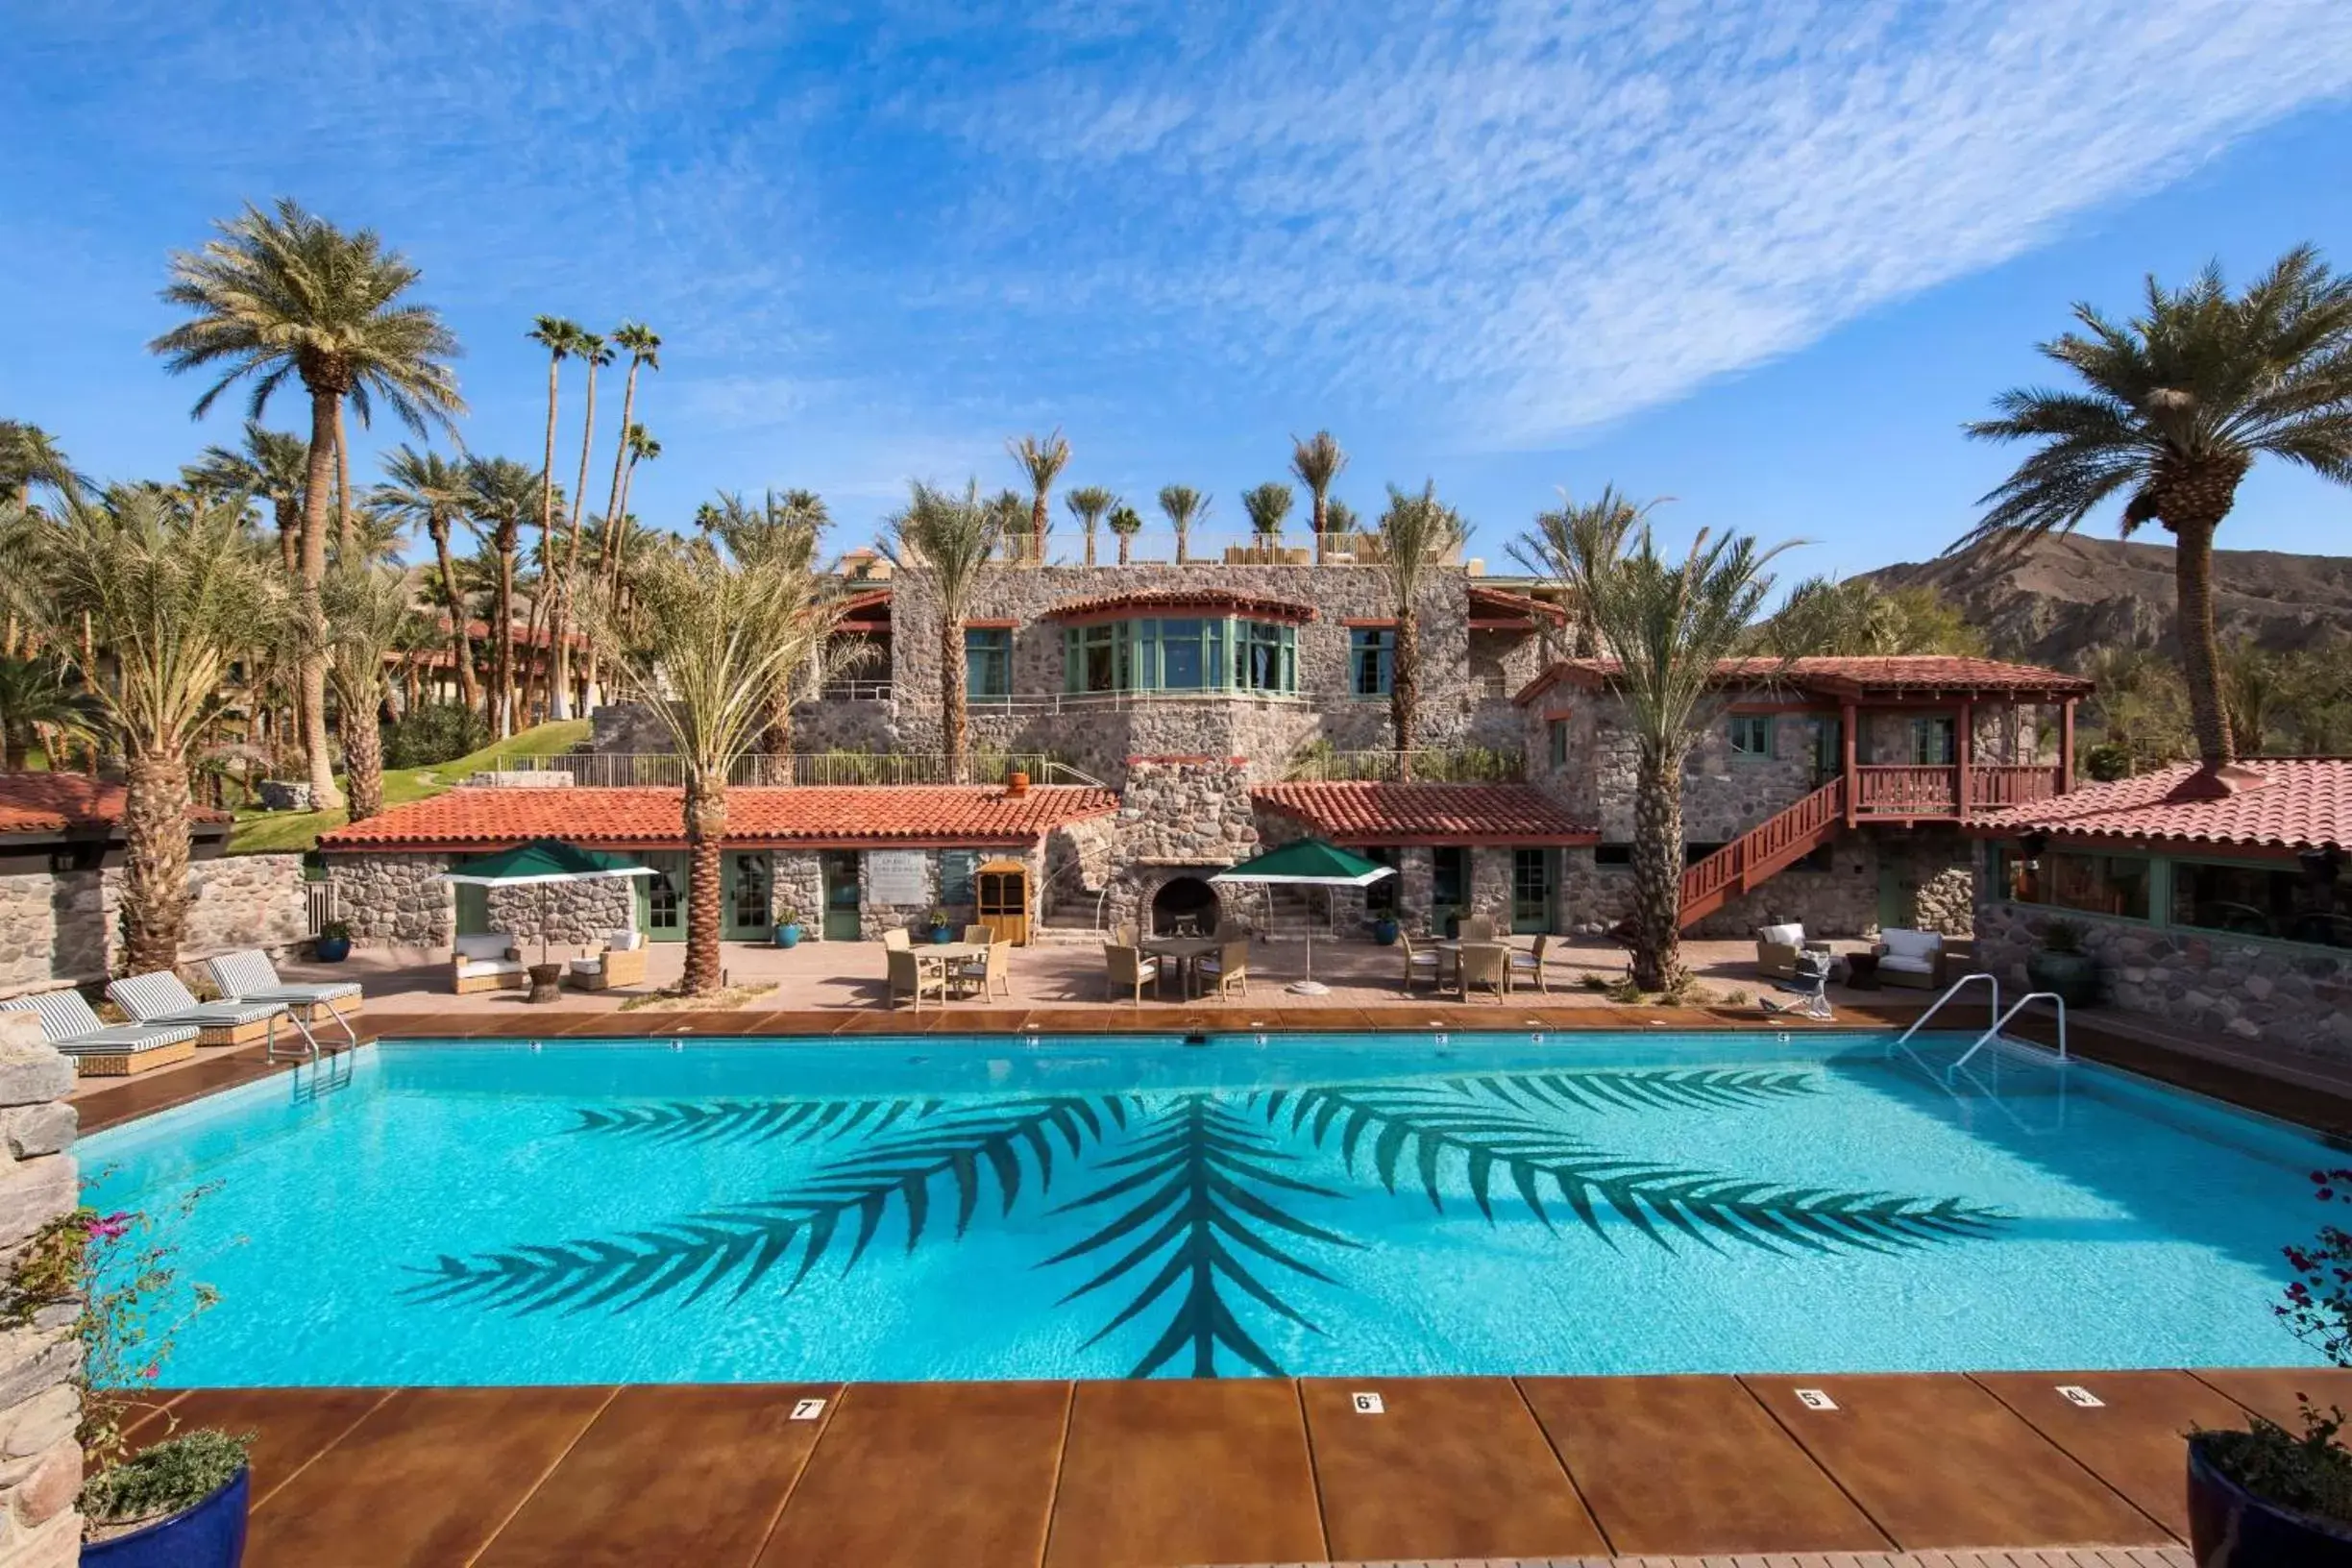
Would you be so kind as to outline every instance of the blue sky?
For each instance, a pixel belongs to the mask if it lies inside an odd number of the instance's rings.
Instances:
[[[1619,0],[1548,6],[894,0],[850,6],[509,0],[254,8],[193,0],[13,4],[0,52],[0,135],[13,165],[0,280],[18,324],[0,350],[0,413],[49,428],[86,471],[113,478],[168,474],[205,443],[233,438],[235,408],[189,423],[198,382],[165,377],[143,344],[174,319],[156,298],[167,257],[244,201],[284,194],[407,251],[463,342],[470,447],[536,458],[545,364],[522,335],[535,313],[651,322],[668,343],[639,406],[666,454],[640,475],[635,510],[674,527],[717,487],[807,484],[828,495],[846,545],[868,536],[912,478],[1012,483],[1004,438],[1062,426],[1077,452],[1069,477],[1146,498],[1170,479],[1212,490],[1220,523],[1239,523],[1238,490],[1283,473],[1290,433],[1330,427],[1355,454],[1339,492],[1369,512],[1386,481],[1437,480],[1492,559],[1559,486],[1675,497],[1659,521],[1815,539],[1791,569],[1845,572],[1936,551],[2013,459],[1958,435],[2001,386],[2041,377],[2032,343],[2062,329],[2077,297],[2125,310],[2147,270],[2177,281],[2212,257],[2241,277],[2305,238],[2352,266],[2352,36],[2335,0],[1954,0],[1738,7]],[[2258,471],[2223,543],[2342,553],[2352,494]]]

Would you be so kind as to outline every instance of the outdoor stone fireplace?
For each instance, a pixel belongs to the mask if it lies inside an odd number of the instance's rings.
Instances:
[[[1200,936],[1212,936],[1217,931],[1220,907],[1217,892],[1203,874],[1179,870],[1164,876],[1148,901],[1150,919],[1143,923],[1155,934],[1167,934],[1186,921],[1191,921]]]

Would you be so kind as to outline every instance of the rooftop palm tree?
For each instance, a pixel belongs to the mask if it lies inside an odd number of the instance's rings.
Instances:
[[[268,502],[272,510],[282,561],[290,581],[300,575],[299,551],[307,460],[304,441],[294,434],[270,430],[256,420],[247,421],[240,448],[208,446],[197,462],[183,469],[183,482],[189,490],[217,499],[243,496]]]
[[[555,719],[571,718],[570,604],[582,532],[595,424],[599,370],[613,360],[614,352],[600,334],[581,331],[576,353],[586,364],[587,380],[582,436],[573,505],[569,509],[561,564],[550,574],[550,622],[552,645],[551,711]]]
[[[1642,524],[1625,551],[1600,561],[1591,575],[1578,582],[1599,627],[1603,647],[1617,662],[1610,680],[1637,754],[1636,807],[1631,861],[1635,902],[1630,920],[1631,978],[1646,992],[1677,988],[1683,975],[1679,955],[1680,881],[1684,859],[1681,806],[1683,765],[1712,718],[1722,689],[1716,679],[1717,665],[1742,649],[1774,581],[1764,569],[1787,545],[1762,549],[1748,535],[1713,540],[1702,529],[1683,562],[1660,558],[1648,525]]]
[[[1188,563],[1189,531],[1194,525],[1206,519],[1211,509],[1211,500],[1203,493],[1188,485],[1172,484],[1161,488],[1157,499],[1162,509],[1168,518],[1175,534],[1175,560],[1179,565]]]
[[[522,525],[543,484],[543,477],[514,459],[473,457],[466,462],[466,519],[495,558],[490,626],[492,642],[491,677],[491,728],[501,739],[514,732],[516,688],[514,613]]]
[[[452,551],[452,524],[465,515],[471,496],[471,479],[465,465],[403,444],[383,459],[385,479],[372,490],[373,504],[424,528],[432,545],[441,591],[451,610],[451,649],[464,706],[479,712],[482,694],[475,669],[465,594],[461,590]]]
[[[1142,518],[1132,506],[1119,500],[1113,504],[1107,518],[1107,525],[1116,540],[1117,565],[1130,565],[1132,541],[1142,529]]]
[[[2118,324],[2086,303],[2073,309],[2082,329],[2042,345],[2040,352],[2073,374],[2083,389],[2017,388],[1997,399],[1998,417],[1971,424],[1967,431],[1978,439],[2032,442],[2038,449],[1982,501],[1988,509],[1961,546],[1990,539],[2015,542],[2070,530],[2109,501],[2122,497],[2121,530],[2127,536],[2153,520],[2174,536],[2177,638],[2202,768],[2181,793],[2202,796],[2230,794],[2251,777],[2237,767],[2221,687],[2212,600],[2212,554],[2216,532],[2234,505],[2238,486],[2259,456],[2270,455],[2341,483],[2352,483],[2352,278],[2336,277],[2310,247],[2298,247],[2234,297],[2214,266],[2184,288],[2168,289],[2150,276],[2142,315]]]
[[[1325,558],[1325,535],[1332,531],[1329,505],[1329,489],[1347,464],[1347,454],[1329,430],[1318,430],[1312,438],[1303,441],[1293,435],[1292,473],[1310,489],[1312,505],[1312,524],[1318,564]]]
[[[199,251],[175,254],[163,298],[191,316],[151,343],[173,373],[201,369],[221,372],[193,406],[199,418],[234,383],[251,380],[250,417],[259,419],[271,395],[291,376],[299,380],[312,404],[300,547],[301,602],[315,633],[320,618],[318,596],[326,568],[326,520],[344,403],[365,423],[378,398],[419,435],[434,424],[448,429],[465,407],[448,362],[460,353],[455,339],[432,308],[404,299],[421,273],[369,229],[347,233],[288,199],[267,212],[250,205]],[[307,762],[313,800],[322,806],[340,805],[325,732],[324,656],[314,650],[302,669]]]
[[[1562,490],[1559,507],[1537,513],[1532,529],[1508,546],[1511,556],[1532,574],[1567,585],[1572,597],[1571,654],[1583,659],[1600,653],[1600,632],[1582,586],[1619,555],[1629,535],[1644,522],[1656,502],[1637,503],[1606,484],[1590,502],[1577,502]]]
[[[721,981],[722,850],[727,821],[726,782],[733,768],[751,748],[790,674],[822,639],[831,615],[816,577],[778,551],[732,561],[708,540],[692,540],[676,552],[652,555],[638,577],[639,612],[605,631],[619,679],[634,690],[669,733],[685,771],[684,827],[689,848],[688,919],[683,992],[698,995],[717,989]]]
[[[53,438],[36,425],[12,420],[0,420],[0,505],[12,502],[29,508],[33,488],[39,486],[58,493],[87,488],[87,480],[76,473]]]
[[[408,645],[415,618],[404,572],[359,558],[338,559],[323,587],[322,600],[328,628],[330,683],[340,710],[349,789],[349,820],[356,823],[380,813],[383,807],[382,747],[378,714],[390,695],[394,673],[393,657]]]
[[[1389,503],[1379,524],[1381,564],[1396,604],[1395,641],[1392,652],[1391,715],[1399,781],[1410,779],[1410,759],[1418,727],[1419,685],[1418,616],[1423,589],[1447,554],[1460,547],[1467,534],[1458,513],[1437,500],[1433,481],[1416,496],[1389,486]]]
[[[1084,565],[1090,567],[1096,565],[1096,540],[1102,519],[1118,501],[1114,493],[1100,486],[1087,486],[1074,489],[1066,495],[1066,505],[1081,525],[1084,536]]]
[[[939,656],[944,749],[951,783],[968,782],[968,681],[965,623],[999,540],[1003,525],[1000,511],[981,497],[975,479],[960,494],[915,482],[908,505],[891,519],[884,549],[897,568],[928,573],[939,601]]]
[[[1024,558],[1032,564],[1042,564],[1051,523],[1050,489],[1071,458],[1071,448],[1058,428],[1041,441],[1030,434],[1007,443],[1007,450],[1019,465],[1031,484],[1032,496],[1026,538],[1021,547]]]
[[[75,663],[106,732],[128,765],[122,906],[129,965],[135,972],[176,966],[187,900],[191,755],[217,713],[218,695],[238,653],[280,616],[270,574],[251,547],[242,505],[186,497],[153,487],[118,487],[98,498],[72,497],[55,520],[27,536],[27,555],[8,575],[8,591],[40,643]]]
[[[1279,537],[1294,500],[1290,486],[1275,481],[1270,481],[1246,490],[1240,498],[1254,533],[1262,544],[1269,545]]]

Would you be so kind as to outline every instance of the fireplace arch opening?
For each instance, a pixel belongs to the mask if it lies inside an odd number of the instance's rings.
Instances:
[[[1203,937],[1215,935],[1219,915],[1219,900],[1215,889],[1203,877],[1188,874],[1170,877],[1154,893],[1150,904],[1150,927],[1153,935],[1171,935],[1189,930]]]

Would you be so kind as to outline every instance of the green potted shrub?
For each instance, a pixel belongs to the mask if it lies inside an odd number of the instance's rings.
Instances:
[[[954,930],[949,921],[949,917],[943,908],[934,907],[924,916],[923,926],[928,933],[929,939],[934,944],[945,944],[953,940]]]
[[[347,959],[352,949],[352,939],[349,924],[341,920],[331,920],[324,923],[313,941],[313,951],[317,961],[325,963],[339,963]]]
[[[2099,997],[2099,981],[2096,961],[2084,949],[2084,927],[2072,921],[2055,918],[2046,922],[2038,933],[2041,944],[2026,960],[2026,973],[2035,990],[2054,992],[2071,1007],[2095,1005]]]
[[[1383,946],[1392,945],[1397,942],[1401,931],[1400,923],[1394,913],[1379,915],[1373,921],[1373,936],[1376,943]]]
[[[2203,1568],[2352,1568],[2352,1456],[2335,1442],[2346,1419],[2341,1409],[2318,1410],[2303,1395],[2299,1433],[2256,1417],[2247,1429],[2199,1429],[2189,1433],[2187,1461],[2193,1557]],[[2274,1310],[2304,1341],[2316,1345],[2336,1367],[2352,1365],[2352,1233],[2330,1222],[2310,1246],[2289,1246],[2284,1253],[2296,1276]],[[2325,1204],[2352,1201],[2352,1167],[2313,1172],[2316,1197]]]
[[[790,948],[797,945],[804,934],[801,917],[797,911],[790,908],[777,912],[773,931],[773,941],[775,947]]]
[[[79,1504],[86,1524],[80,1561],[87,1568],[235,1568],[242,1556],[250,1499],[249,1437],[207,1430],[179,1431],[167,1409],[141,1430],[135,1448],[126,1426],[135,1395],[157,1380],[181,1327],[218,1299],[208,1286],[195,1285],[180,1316],[167,1316],[176,1298],[172,1249],[153,1239],[149,1217],[121,1212],[102,1214],[85,1206],[46,1224],[28,1242],[0,1286],[0,1328],[24,1328],[69,1310],[81,1339],[83,1416],[77,1435],[83,1448],[85,1482]],[[208,1189],[199,1188],[177,1207],[183,1216]]]

